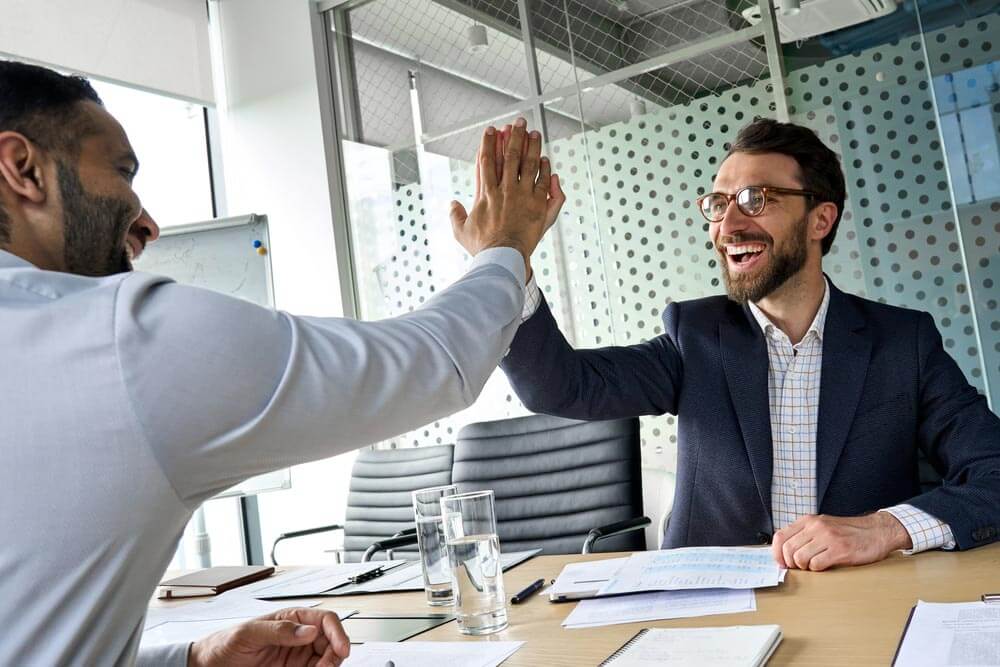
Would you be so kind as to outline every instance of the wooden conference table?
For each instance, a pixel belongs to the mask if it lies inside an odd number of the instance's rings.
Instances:
[[[463,636],[453,621],[413,638],[420,641],[461,641],[522,640],[527,643],[504,663],[505,667],[532,666],[576,666],[597,664],[643,627],[695,627],[749,624],[780,624],[785,637],[768,665],[889,665],[910,610],[918,599],[934,602],[978,601],[984,592],[1000,592],[1000,543],[964,552],[927,552],[910,557],[897,554],[882,562],[871,565],[820,572],[789,571],[784,583],[776,588],[757,590],[757,612],[566,630],[560,625],[576,603],[552,603],[538,593],[522,604],[509,606],[509,628],[486,638]],[[414,613],[448,610],[426,606],[423,592],[332,597],[321,606],[365,612]],[[505,573],[504,582],[508,597],[538,578],[553,579],[566,563],[615,557],[623,554],[538,556]]]

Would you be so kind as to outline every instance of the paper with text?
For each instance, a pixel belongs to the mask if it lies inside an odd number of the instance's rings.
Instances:
[[[955,603],[930,603],[918,601],[907,628],[894,663],[895,667],[954,666],[974,666],[1000,665],[1000,605],[981,602]]]
[[[756,611],[755,592],[751,589],[703,589],[697,590],[663,591],[581,601],[561,625],[568,628],[586,628],[607,625],[648,621]]]
[[[598,591],[598,596],[613,595],[634,592],[714,588],[755,588],[777,586],[782,578],[782,570],[775,561],[769,549],[741,547],[690,547],[657,551],[634,553],[610,581]]]
[[[398,667],[441,667],[445,665],[468,667],[496,667],[518,650],[526,642],[520,641],[435,642],[420,642],[409,641],[401,643],[387,642],[369,642],[351,647],[351,653],[347,660],[343,662],[343,667],[385,667],[390,660]]]

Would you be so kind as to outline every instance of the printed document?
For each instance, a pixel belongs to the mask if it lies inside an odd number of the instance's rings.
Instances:
[[[567,564],[563,569],[553,584],[546,592],[552,601],[560,601],[581,599],[591,597],[602,587],[609,582],[627,561],[628,557],[623,557],[602,560],[588,561]]]
[[[716,588],[748,589],[775,586],[782,581],[785,572],[775,562],[770,549],[747,547],[690,547],[647,552],[639,552],[632,554],[611,580],[598,591],[598,596],[661,590],[674,590]]]
[[[518,650],[525,643],[521,641],[432,642],[407,641],[402,643],[390,642],[369,642],[359,645],[352,645],[350,657],[343,663],[343,667],[384,667],[390,659],[397,667],[440,667],[444,665],[450,665],[466,667],[496,667]]]
[[[410,565],[411,561],[395,560],[391,561],[356,563],[345,563],[329,566],[301,568],[287,571],[257,583],[247,590],[256,598],[303,597],[321,594],[349,583],[350,577],[359,575],[380,567],[391,572],[393,569]]]
[[[1000,666],[1000,605],[981,602],[953,603],[930,603],[918,601],[907,626],[894,665],[900,667],[992,665]]]
[[[637,622],[756,611],[755,592],[751,589],[704,589],[696,590],[662,591],[615,597],[582,600],[563,622],[563,626],[571,629]]]
[[[187,613],[166,614],[157,616],[151,621],[149,619],[139,643],[145,647],[167,644],[193,642],[215,632],[233,627],[254,618],[288,608],[288,603],[258,601],[251,598],[241,598],[242,607],[234,601],[227,609],[187,610],[195,604],[169,608],[162,611]],[[357,614],[356,610],[337,609],[333,610],[342,619]],[[319,601],[305,600],[296,602],[296,606],[314,607]],[[223,613],[234,614],[223,618]]]

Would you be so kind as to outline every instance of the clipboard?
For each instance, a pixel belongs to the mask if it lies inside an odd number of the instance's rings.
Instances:
[[[456,619],[453,614],[397,614],[363,613],[353,615],[342,620],[343,628],[350,638],[351,644],[361,644],[374,641],[383,642],[400,642]]]

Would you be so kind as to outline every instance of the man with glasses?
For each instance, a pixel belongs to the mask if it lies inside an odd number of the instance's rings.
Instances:
[[[678,416],[677,491],[663,547],[771,543],[775,559],[785,567],[815,570],[880,561],[895,550],[966,549],[995,541],[1000,524],[1000,421],[946,353],[930,314],[872,302],[840,291],[822,272],[822,257],[829,252],[844,207],[845,184],[838,157],[810,129],[761,118],[741,130],[716,176],[712,192],[696,199],[720,263],[728,295],[667,304],[663,315],[664,333],[639,345],[575,351],[564,338],[532,278],[526,289],[525,319],[501,365],[524,404],[533,411],[576,419],[605,419],[670,413]],[[922,490],[918,466],[922,454],[943,478],[943,485]]]

